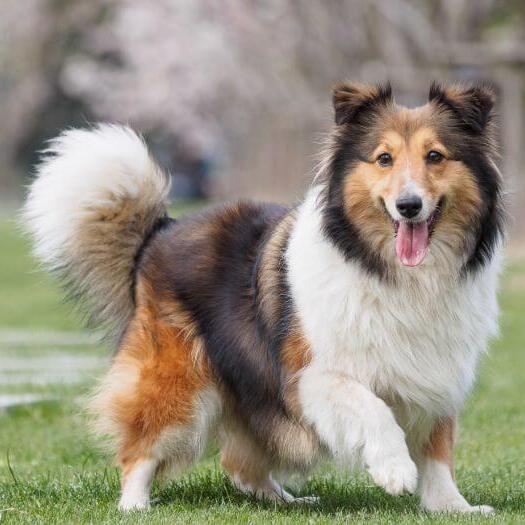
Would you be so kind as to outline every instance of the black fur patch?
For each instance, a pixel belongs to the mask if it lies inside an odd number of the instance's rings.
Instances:
[[[234,400],[238,413],[261,440],[269,441],[275,417],[287,417],[282,393],[282,375],[279,351],[282,339],[288,330],[289,318],[287,300],[289,295],[284,277],[279,281],[281,310],[269,318],[261,313],[258,302],[257,281],[258,261],[273,230],[289,211],[282,206],[241,203],[181,219],[158,232],[147,247],[141,261],[140,273],[153,285],[156,295],[179,301],[192,316],[205,343],[205,349],[216,375]]]
[[[325,233],[347,260],[357,261],[365,271],[382,279],[389,279],[388,266],[381,255],[371,249],[367,241],[361,237],[359,230],[352,222],[345,212],[344,203],[344,182],[349,171],[359,162],[369,162],[369,157],[378,140],[376,125],[383,111],[393,105],[391,85],[387,84],[364,92],[353,84],[342,84],[334,89],[334,104],[337,126],[333,134],[330,154],[331,158],[321,202]]]
[[[475,176],[481,191],[483,206],[480,217],[476,219],[474,225],[476,241],[472,252],[464,267],[465,272],[474,272],[482,267],[491,260],[495,248],[498,241],[502,236],[504,231],[505,217],[502,202],[500,178],[494,167],[486,158],[471,154],[463,154],[463,161]]]
[[[469,169],[475,178],[482,197],[482,206],[479,217],[474,217],[472,223],[472,233],[474,237],[474,247],[463,269],[464,274],[474,272],[485,265],[492,257],[496,244],[503,234],[505,223],[505,215],[502,196],[502,181],[495,164],[495,145],[496,141],[493,117],[494,95],[491,89],[483,86],[457,87],[447,88],[434,82],[430,88],[429,99],[443,114],[438,127],[440,138],[452,154],[454,159],[463,162]]]
[[[371,249],[367,241],[361,237],[359,230],[352,222],[344,211],[343,185],[346,173],[358,159],[358,154],[353,152],[351,147],[342,147],[338,155],[343,158],[334,160],[333,173],[328,187],[324,190],[322,201],[323,225],[325,233],[347,260],[356,261],[366,271],[381,278],[388,278],[388,270],[387,265],[379,253]]]
[[[340,83],[335,86],[333,92],[333,101],[335,121],[336,125],[356,124],[360,115],[375,111],[382,106],[389,105],[392,101],[392,89],[390,83],[370,87],[352,83]]]
[[[453,112],[459,125],[467,132],[479,135],[484,133],[491,120],[495,100],[492,90],[484,86],[472,86],[462,89],[458,87],[447,90],[444,86],[436,82],[432,82],[429,92],[429,102],[433,102],[446,108]]]
[[[146,236],[140,248],[135,257],[132,284],[132,288],[133,292],[135,292],[136,286],[137,270],[139,268],[142,257],[144,252],[148,246],[152,238],[158,233],[176,222],[176,219],[170,217],[166,215],[166,216],[160,218],[155,224],[153,228]],[[134,305],[136,303],[135,293],[133,294]]]

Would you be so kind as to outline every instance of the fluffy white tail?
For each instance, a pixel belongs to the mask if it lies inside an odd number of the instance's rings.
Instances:
[[[129,128],[111,125],[101,125],[90,130],[68,130],[52,141],[39,166],[22,213],[25,228],[32,234],[35,242],[34,252],[44,265],[60,277],[71,296],[82,300],[90,313],[90,320],[102,328],[110,335],[119,336],[132,315],[134,306],[133,289],[135,259],[145,239],[160,218],[166,216],[166,202],[169,185],[167,177],[151,158],[143,140]]]

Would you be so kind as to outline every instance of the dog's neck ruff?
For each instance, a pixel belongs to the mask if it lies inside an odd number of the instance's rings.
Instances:
[[[442,246],[433,251],[419,268],[399,267],[395,283],[390,284],[367,272],[357,261],[347,260],[326,236],[322,226],[322,214],[318,205],[319,188],[313,188],[299,209],[287,252],[288,276],[294,306],[305,334],[311,346],[313,358],[311,365],[339,371],[365,384],[383,398],[402,400],[402,404],[422,407],[425,412],[439,416],[455,413],[462,404],[474,381],[476,364],[488,341],[497,331],[497,309],[496,293],[499,253],[477,274],[460,277],[458,270],[462,263]]]

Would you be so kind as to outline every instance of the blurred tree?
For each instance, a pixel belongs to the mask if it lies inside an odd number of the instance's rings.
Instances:
[[[56,130],[79,121],[80,115],[90,116],[90,110],[85,102],[70,95],[61,86],[60,73],[72,51],[80,45],[84,32],[99,21],[102,4],[96,0],[89,2],[72,2],[53,0],[3,0],[0,21],[0,112],[2,116],[2,126],[0,130],[0,193],[16,193],[20,172],[26,173],[35,156],[35,149],[43,147],[43,140],[49,138]]]
[[[309,178],[316,133],[330,125],[329,88],[334,81],[347,77],[373,82],[392,78],[402,103],[421,103],[430,79],[456,77],[495,80],[506,100],[504,140],[508,151],[521,156],[522,71],[525,60],[523,41],[525,3],[517,0],[353,0],[314,2],[287,0],[133,0],[96,0],[75,2],[64,0],[4,0],[0,31],[0,108],[8,125],[0,129],[0,159],[9,172],[33,159],[29,153],[60,128],[88,118],[130,123],[150,136],[165,164],[177,172],[206,173],[196,185],[216,195],[243,195],[287,199],[297,197]],[[209,181],[210,166],[215,166],[215,178]],[[518,159],[505,168],[516,171]]]

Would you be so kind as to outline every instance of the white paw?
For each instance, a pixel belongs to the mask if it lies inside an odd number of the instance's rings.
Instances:
[[[476,513],[476,512],[480,513],[484,513],[488,514],[493,513],[495,512],[494,508],[488,505],[479,505],[477,506],[470,506],[470,508],[468,512]]]
[[[455,513],[482,513],[487,514],[495,512],[492,506],[486,505],[482,505],[474,506],[470,505],[461,497],[445,501],[431,501],[421,502],[424,509],[430,512]]]
[[[406,456],[392,456],[384,459],[379,463],[369,468],[368,470],[374,481],[378,485],[384,488],[386,492],[392,495],[398,495],[407,492],[412,494],[416,491],[418,474],[416,465],[407,454]]]
[[[144,510],[148,509],[150,507],[150,503],[149,499],[139,499],[121,498],[118,505],[118,509],[124,512]]]
[[[489,514],[494,512],[494,508],[490,506],[486,505],[473,506],[466,504],[468,505],[460,505],[456,506],[452,505],[441,508],[435,509],[431,510],[435,512],[460,513],[478,513]]]

